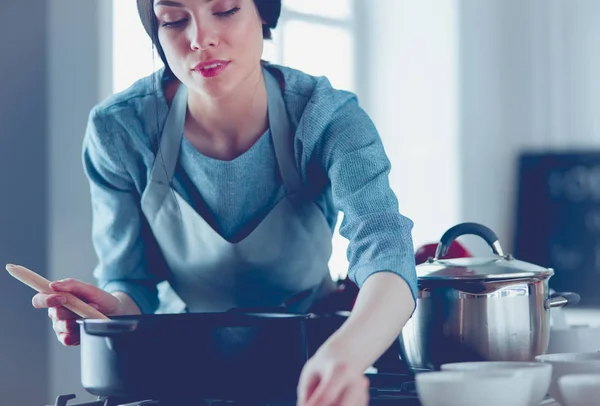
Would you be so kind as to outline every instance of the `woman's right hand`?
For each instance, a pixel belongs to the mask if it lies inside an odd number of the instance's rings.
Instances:
[[[80,317],[63,306],[66,302],[65,297],[60,292],[68,292],[77,297],[107,316],[130,314],[139,314],[139,310],[136,305],[133,309],[131,305],[132,300],[124,293],[118,292],[114,295],[103,290],[91,284],[74,279],[70,278],[50,283],[50,288],[57,293],[38,293],[32,298],[32,303],[35,308],[48,308],[48,315],[52,319],[53,327],[59,341],[66,346],[71,346],[78,345],[80,341],[79,327],[76,322]]]

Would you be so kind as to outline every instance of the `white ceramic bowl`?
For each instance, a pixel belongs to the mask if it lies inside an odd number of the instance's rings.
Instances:
[[[546,351],[548,354],[559,353],[588,352],[592,352],[600,350],[600,327],[593,327],[582,325],[574,325],[567,328],[560,329],[554,328],[550,330],[550,337],[548,350]]]
[[[558,384],[562,397],[564,401],[563,406],[588,406],[600,404],[600,374],[574,374],[570,375],[565,375],[558,379]]]
[[[420,373],[415,376],[418,395],[423,406],[525,406],[529,406],[532,382],[531,376],[518,371],[484,371],[470,372],[442,371]]]
[[[552,364],[553,368],[552,379],[549,390],[550,395],[560,403],[565,403],[561,395],[558,384],[558,380],[565,375],[575,374],[600,373],[600,352],[589,352],[587,353],[564,353],[540,355],[536,357],[536,361]]]
[[[519,371],[531,376],[532,383],[531,390],[531,395],[529,405],[536,406],[542,402],[546,396],[551,382],[552,374],[552,365],[547,363],[535,362],[488,361],[480,362],[464,362],[445,364],[441,366],[442,371]]]

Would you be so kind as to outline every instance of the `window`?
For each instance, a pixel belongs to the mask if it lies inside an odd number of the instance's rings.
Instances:
[[[156,51],[153,52],[152,44],[138,16],[136,0],[113,0],[113,82],[112,89],[114,93],[127,89],[132,83],[141,78],[149,75],[163,66],[162,62]]]
[[[274,38],[279,63],[295,68],[316,76],[325,75],[336,88],[352,91],[356,91],[354,72],[354,47],[352,9],[352,0],[283,0],[284,9]]]
[[[283,12],[277,28],[273,33],[273,41],[266,41],[263,55],[263,59],[295,68],[316,76],[327,76],[335,88],[356,92],[354,53],[354,0],[283,0]],[[137,80],[162,67],[162,63],[157,53],[152,51],[152,45],[138,17],[136,0],[113,0],[113,75],[112,92],[118,92],[124,90]],[[333,240],[334,249],[330,263],[331,273],[334,279],[346,277],[348,265],[346,258],[347,241],[339,235],[339,228],[342,218],[341,213]]]

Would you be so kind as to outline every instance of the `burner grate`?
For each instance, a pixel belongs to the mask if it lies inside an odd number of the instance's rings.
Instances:
[[[159,402],[155,400],[147,400],[124,403],[129,401],[112,399],[108,398],[99,398],[95,401],[80,403],[69,403],[70,400],[76,399],[76,395],[72,394],[58,396],[53,406],[161,406]]]
[[[150,399],[142,400],[100,397],[95,401],[83,403],[69,403],[77,397],[72,394],[58,396],[53,406],[180,406],[184,404],[188,406],[295,406],[295,400],[285,401],[233,401],[198,399],[191,400],[187,396],[183,402],[174,398],[155,400]],[[370,381],[370,406],[420,406],[414,380],[414,375],[406,374],[378,373],[376,374],[366,374]]]

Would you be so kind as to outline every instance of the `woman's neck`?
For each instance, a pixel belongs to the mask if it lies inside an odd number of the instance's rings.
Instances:
[[[188,96],[188,113],[186,117],[185,132],[191,143],[203,152],[219,157],[236,156],[250,147],[266,129],[268,125],[267,110],[267,93],[262,71],[260,67],[249,76],[232,92],[226,96],[217,99],[195,92],[190,92]]]

